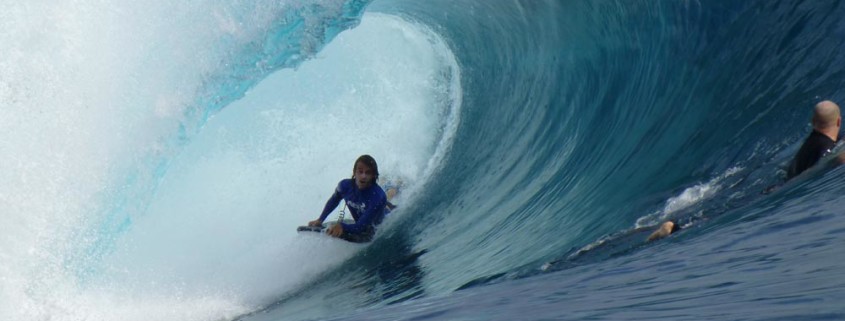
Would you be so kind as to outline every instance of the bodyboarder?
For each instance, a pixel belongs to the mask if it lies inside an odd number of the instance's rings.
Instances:
[[[353,169],[353,175],[351,179],[344,179],[339,182],[334,192],[325,205],[323,210],[318,219],[309,222],[307,226],[321,226],[329,214],[339,205],[341,200],[345,201],[347,207],[355,222],[351,224],[339,222],[328,227],[327,233],[333,237],[338,237],[347,241],[357,243],[368,242],[372,240],[377,227],[384,218],[387,201],[385,193],[380,186],[376,183],[379,175],[376,161],[370,155],[362,155],[355,161]]]

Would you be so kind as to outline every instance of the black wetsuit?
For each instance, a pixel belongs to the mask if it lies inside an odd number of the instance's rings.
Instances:
[[[793,178],[814,165],[823,157],[830,153],[836,142],[829,137],[819,132],[814,130],[805,141],[792,162],[788,170],[787,179]]]

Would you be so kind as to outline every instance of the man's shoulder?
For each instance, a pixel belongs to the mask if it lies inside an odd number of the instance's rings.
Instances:
[[[796,155],[796,158],[803,158],[811,162],[816,158],[817,158],[823,153],[830,150],[835,146],[836,142],[826,135],[814,130],[806,139]]]
[[[385,199],[386,201],[386,193],[383,188],[379,185],[378,184],[374,184],[371,189],[373,194],[377,196],[380,199]]]
[[[827,148],[832,148],[836,143],[836,141],[830,137],[818,131],[814,130],[805,142],[806,143],[811,143],[815,144],[820,148],[826,147]]]
[[[348,179],[342,179],[338,184],[337,188],[338,192],[348,191],[352,188],[352,184],[354,183],[353,179],[346,178]]]
[[[829,154],[836,144],[836,141],[824,134],[814,130],[805,140],[789,167],[787,174],[787,179],[791,179],[814,165],[822,158],[826,155]]]
[[[386,204],[387,200],[386,194],[381,186],[377,184],[374,184],[370,189],[369,193],[371,196],[369,197],[370,201],[381,206]]]

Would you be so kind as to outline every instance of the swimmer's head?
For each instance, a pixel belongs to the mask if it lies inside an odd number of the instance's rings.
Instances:
[[[812,119],[813,127],[818,130],[822,130],[834,127],[839,127],[841,123],[840,107],[837,104],[829,100],[825,100],[815,105],[813,117]]]
[[[673,225],[672,224],[671,232],[669,233],[674,233],[680,230],[681,230],[681,228],[680,224],[676,223],[678,222],[673,220],[671,221],[670,221]]]

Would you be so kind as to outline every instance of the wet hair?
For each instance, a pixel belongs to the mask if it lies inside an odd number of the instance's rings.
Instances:
[[[355,162],[353,166],[353,171],[352,178],[356,177],[355,176],[355,170],[358,164],[362,163],[372,169],[374,173],[374,182],[377,182],[379,175],[378,166],[375,160],[372,156],[364,154],[360,156]]]
[[[681,228],[680,223],[679,225],[677,221],[672,220],[673,226],[670,232],[670,234],[674,233],[680,230],[681,230]]]

